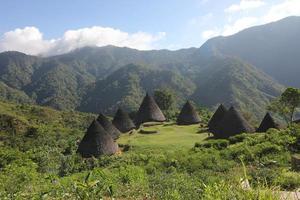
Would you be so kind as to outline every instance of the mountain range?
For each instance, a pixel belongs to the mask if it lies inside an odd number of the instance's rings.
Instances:
[[[61,55],[50,57],[42,57],[26,55],[20,52],[6,52],[0,53],[0,98],[4,100],[50,106],[57,109],[74,109],[89,112],[103,112],[112,114],[120,105],[129,111],[136,110],[147,90],[150,94],[157,88],[169,88],[176,93],[179,106],[188,98],[201,106],[214,107],[219,103],[225,103],[225,105],[235,105],[257,117],[262,117],[266,106],[270,100],[278,96],[286,86],[300,87],[300,17],[291,17],[268,24],[250,28],[228,37],[217,37],[209,40],[199,48],[191,48],[174,51],[164,50],[138,51],[134,49],[111,46],[99,47],[86,47]]]

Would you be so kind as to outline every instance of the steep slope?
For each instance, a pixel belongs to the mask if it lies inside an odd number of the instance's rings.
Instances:
[[[253,113],[256,117],[260,117],[264,114],[265,108],[269,101],[275,97],[279,96],[283,89],[283,86],[277,83],[270,77],[254,67],[235,58],[225,58],[215,57],[211,59],[211,63],[197,75],[196,81],[197,88],[192,97],[194,101],[201,105],[210,107],[215,106],[220,103],[224,103],[228,106],[233,105],[239,107],[243,110]]]
[[[87,86],[96,81],[104,79],[122,67],[131,63],[147,65],[153,69],[158,69],[163,68],[178,71],[184,71],[184,65],[182,64],[196,49],[194,48],[175,51],[162,50],[144,51],[139,51],[134,49],[109,46],[104,47],[85,47],[66,54],[47,58],[36,57],[17,52],[8,52],[0,53],[0,80],[5,84],[11,88],[27,94],[31,99],[41,105],[45,105],[60,109],[74,109],[81,103],[81,99],[87,90]],[[3,98],[9,95],[2,95]]]
[[[35,98],[37,103],[41,105],[45,105],[50,106],[54,108],[61,109],[73,109],[77,107],[80,103],[81,97],[84,93],[86,89],[87,85],[91,84],[94,80],[92,76],[81,70],[72,66],[69,66],[59,62],[56,60],[51,60],[47,61],[44,61],[39,69],[33,74],[32,78],[32,82],[24,88],[27,94]]]
[[[0,53],[0,80],[4,82],[7,85],[14,88],[19,89],[20,89],[27,84],[31,82],[31,77],[34,72],[38,66],[38,62],[39,58],[37,57],[27,55],[19,52],[15,52],[11,51],[12,52],[6,52]]]
[[[282,20],[268,24],[247,29],[240,32],[234,35],[226,37],[220,37],[214,38],[206,42],[198,51],[195,55],[221,55],[238,57],[248,62],[257,67],[280,82],[282,84],[288,86],[300,87],[300,78],[299,80],[300,69],[300,17],[289,17]]]
[[[136,110],[139,106],[146,91],[152,93],[156,89],[166,87],[171,89],[177,92],[178,102],[182,103],[183,99],[192,94],[195,88],[193,83],[176,72],[167,70],[155,70],[150,68],[132,64],[123,67],[112,74],[105,79],[97,82],[94,86],[91,87],[79,109],[79,110],[93,112],[99,112],[99,111],[111,113],[115,112],[119,106],[131,111]]]
[[[12,88],[8,86],[4,83],[1,80],[0,83],[0,100],[4,100],[13,102],[22,103],[33,103],[35,102],[22,91]]]

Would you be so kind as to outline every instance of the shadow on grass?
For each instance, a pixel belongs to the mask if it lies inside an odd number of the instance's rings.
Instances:
[[[163,124],[164,127],[176,125],[176,123],[174,122],[170,123]]]
[[[145,130],[141,129],[141,131],[140,129],[138,133],[143,134],[158,134],[159,132],[155,130]]]

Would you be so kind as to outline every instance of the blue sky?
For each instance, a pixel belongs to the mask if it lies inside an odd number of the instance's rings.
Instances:
[[[31,54],[55,54],[64,53],[77,48],[88,45],[94,45],[101,46],[109,44],[120,46],[127,46],[139,49],[175,49],[201,46],[207,39],[219,35],[231,35],[245,28],[270,22],[292,15],[300,15],[300,0],[294,0],[171,0],[91,0],[85,1],[81,0],[28,0],[24,1],[16,0],[1,0],[0,25],[0,51],[16,50]]]

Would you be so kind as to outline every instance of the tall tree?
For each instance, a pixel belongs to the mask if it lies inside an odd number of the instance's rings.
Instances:
[[[167,117],[169,119],[174,112],[175,104],[175,97],[174,93],[171,89],[165,88],[161,88],[163,89],[158,89],[154,91],[154,98],[156,102],[160,108]]]
[[[271,103],[268,108],[269,110],[274,112],[278,114],[283,117],[286,121],[288,123],[292,123],[293,121],[293,117],[295,113],[297,108],[300,107],[300,89],[294,88],[287,88],[281,95],[280,97],[272,102]]]

